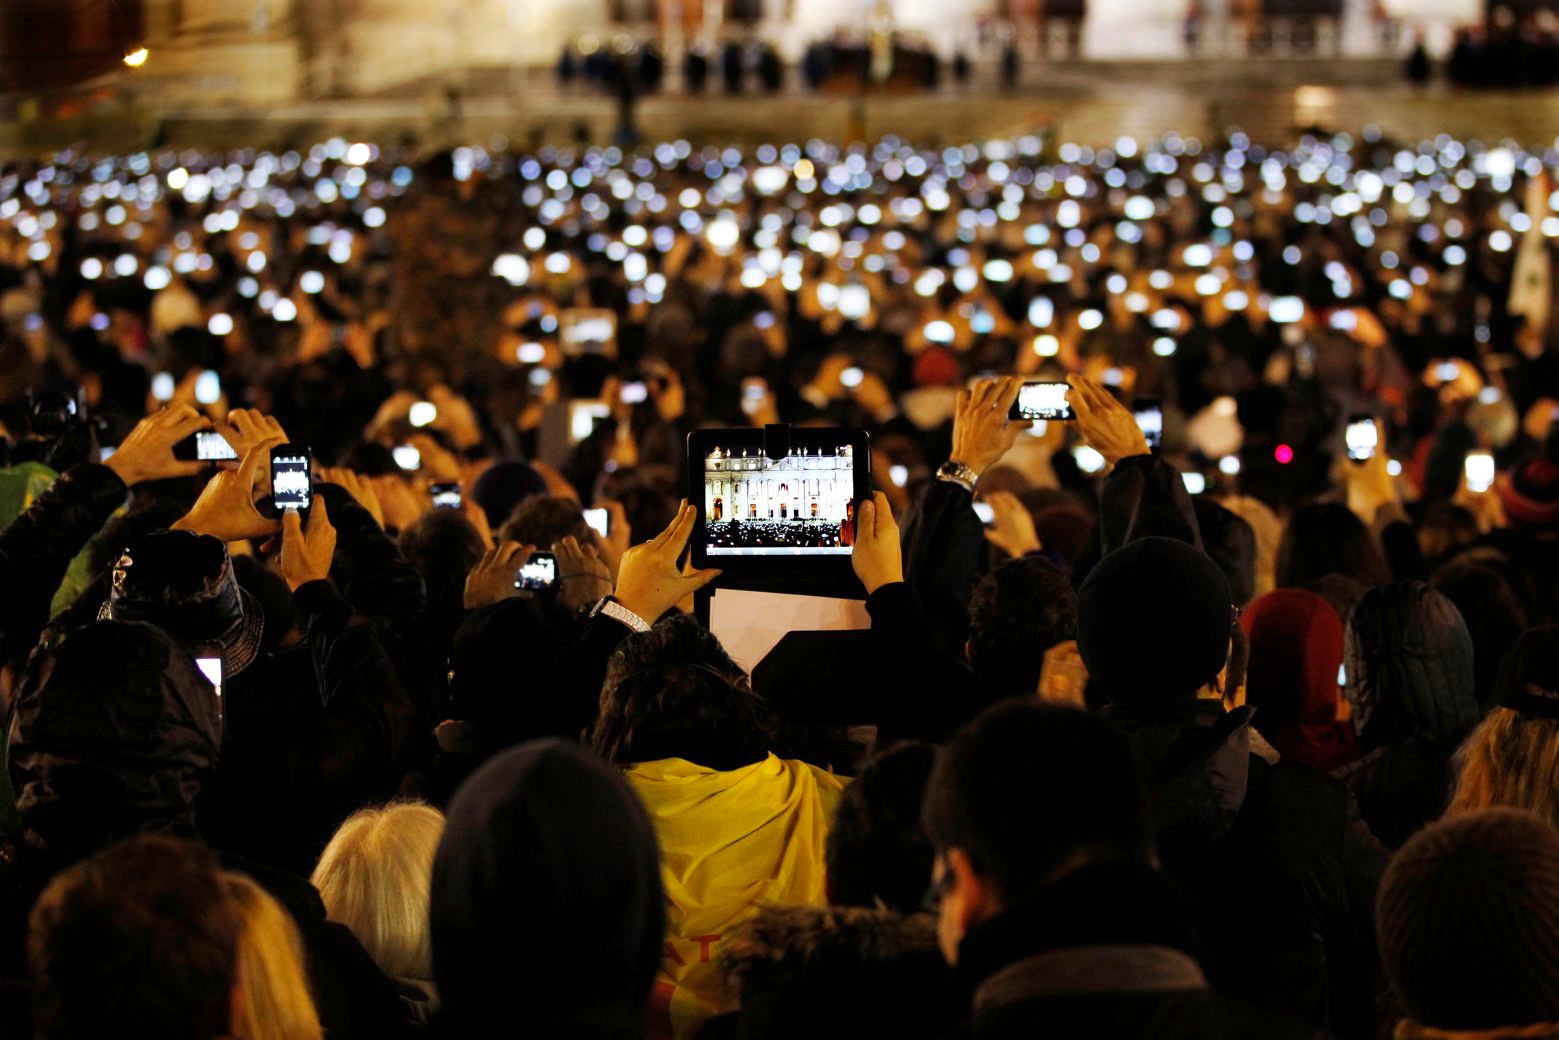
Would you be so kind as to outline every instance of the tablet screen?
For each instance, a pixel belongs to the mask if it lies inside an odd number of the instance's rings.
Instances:
[[[834,447],[800,447],[776,462],[759,448],[711,447],[704,456],[704,548],[708,556],[848,556],[854,541],[856,459],[851,444]]]

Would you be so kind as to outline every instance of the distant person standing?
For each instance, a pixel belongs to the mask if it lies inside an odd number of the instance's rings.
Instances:
[[[694,94],[701,94],[705,87],[709,72],[709,61],[701,46],[696,45],[689,49],[684,59],[683,68],[684,78],[688,92]]]
[[[952,63],[952,70],[955,81],[962,87],[967,84],[971,74],[971,63],[964,50],[960,50],[955,53]]]
[[[1415,37],[1414,45],[1406,65],[1406,73],[1408,81],[1418,88],[1426,87],[1432,78],[1433,68],[1431,59],[1428,53],[1423,34],[1419,32]]]
[[[1020,74],[1020,56],[1017,42],[1015,38],[1009,38],[1004,47],[1001,60],[1001,78],[1003,90],[1010,92],[1015,89],[1018,83]]]
[[[763,91],[770,94],[777,93],[783,84],[783,66],[779,55],[772,43],[765,42],[760,46],[757,62],[757,75]]]
[[[726,42],[723,48],[721,60],[723,85],[727,94],[739,94],[743,91],[744,63],[743,48],[739,42],[733,39]]]

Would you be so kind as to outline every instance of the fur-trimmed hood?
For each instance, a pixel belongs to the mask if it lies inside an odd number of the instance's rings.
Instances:
[[[861,1036],[890,1036],[898,1040],[931,1040],[948,1032],[967,1009],[967,996],[960,1002],[952,973],[938,949],[934,919],[926,915],[905,915],[886,910],[840,907],[785,907],[766,909],[727,936],[719,964],[730,984],[741,992],[738,1030],[724,1034],[750,1040],[789,1040],[800,1035],[812,1040],[853,1040]]]
[[[722,952],[722,967],[727,977],[737,988],[772,971],[828,971],[871,964],[885,964],[908,957],[939,956],[935,919],[926,914],[906,915],[887,910],[853,907],[816,907],[794,906],[768,908],[738,928],[726,941]]]

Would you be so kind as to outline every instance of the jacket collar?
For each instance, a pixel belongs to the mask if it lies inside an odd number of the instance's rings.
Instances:
[[[1090,865],[1055,882],[1023,904],[1008,909],[971,929],[959,947],[957,973],[966,993],[973,994],[987,982],[1017,964],[1044,954],[1043,967],[1049,972],[1083,950],[1114,949],[1114,954],[1089,954],[1089,967],[1064,973],[1067,980],[1081,979],[1088,971],[1129,964],[1132,958],[1121,953],[1149,947],[1176,951],[1190,959],[1199,954],[1190,906],[1168,878],[1146,866],[1129,864]],[[1144,965],[1137,976],[1145,983],[1156,977],[1190,980],[1182,961],[1153,953],[1151,967]],[[1011,975],[997,987],[998,994],[1015,991]]]
[[[1170,947],[1145,944],[1109,944],[1043,952],[1018,961],[995,973],[978,987],[973,997],[973,1011],[976,1016],[992,1009],[1032,999],[1087,994],[1165,992],[1208,989],[1207,981],[1196,960],[1184,952]]]

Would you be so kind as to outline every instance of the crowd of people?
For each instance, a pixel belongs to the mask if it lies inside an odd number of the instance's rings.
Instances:
[[[7,722],[0,796],[0,1030],[8,1035],[293,1038],[526,1035],[587,1037],[978,1036],[1515,1038],[1559,1036],[1559,401],[1550,277],[1558,152],[1453,140],[1396,143],[1369,129],[1265,147],[1242,136],[1084,147],[1032,138],[932,149],[901,143],[509,153],[473,147],[421,160],[338,139],[303,152],[76,154],[0,166],[0,682]],[[782,422],[869,430],[875,493],[854,505],[847,542],[868,629],[792,634],[746,671],[705,623],[710,589],[741,586],[740,566],[696,571],[683,560],[703,521],[683,454],[690,430]],[[314,479],[308,513],[271,509],[271,450],[311,448]],[[1009,420],[1024,381],[1066,381],[1071,420]],[[517,589],[520,568],[549,551],[555,587]],[[182,447],[218,433],[235,458],[201,462]],[[1151,398],[1162,411],[1162,444],[1152,447],[1134,415]],[[1361,422],[1378,447],[1348,455]]]
[[[1533,5],[1520,12],[1508,6],[1493,6],[1483,24],[1459,28],[1445,66],[1446,77],[1454,84],[1467,87],[1503,87],[1532,88],[1551,87],[1559,81],[1556,63],[1559,59],[1559,10],[1547,5]]]

